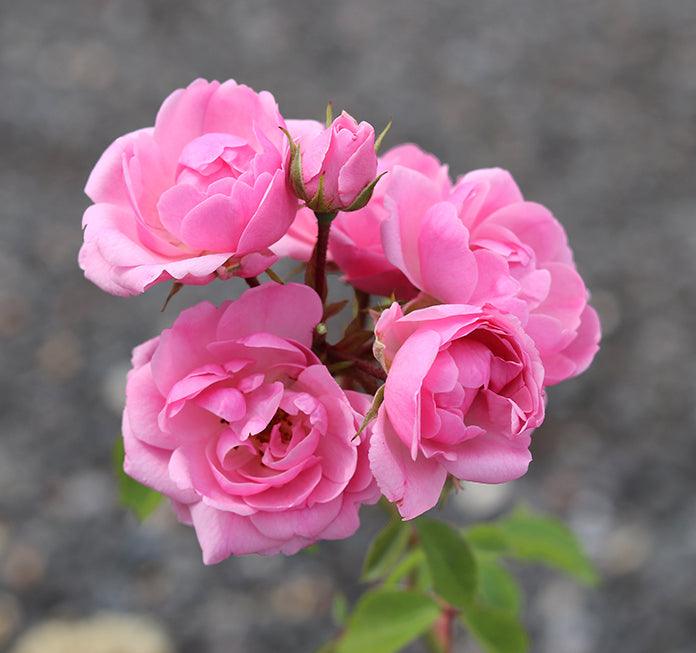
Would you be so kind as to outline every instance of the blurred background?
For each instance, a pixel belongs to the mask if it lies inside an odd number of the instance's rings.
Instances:
[[[274,93],[286,117],[321,117],[327,100],[379,126],[394,118],[388,145],[412,139],[448,162],[453,173],[498,164],[511,170],[527,196],[550,207],[565,226],[603,322],[604,345],[590,372],[551,391],[547,422],[535,435],[531,472],[521,481],[499,487],[470,486],[454,500],[453,514],[461,523],[497,515],[519,500],[563,518],[576,530],[604,577],[600,588],[582,589],[558,574],[533,570],[522,573],[527,594],[525,617],[538,653],[687,653],[696,642],[696,437],[696,336],[696,222],[696,5],[693,1],[563,0],[465,2],[454,0],[256,2],[155,0],[0,1],[0,649],[21,653],[112,653],[310,652],[331,634],[330,598],[338,587],[355,597],[361,557],[382,516],[366,509],[358,537],[291,558],[241,558],[204,568],[192,529],[177,525],[165,506],[143,526],[118,506],[111,465],[131,347],[168,325],[180,309],[211,295],[218,299],[243,290],[238,281],[183,291],[163,315],[159,312],[167,287],[127,300],[110,297],[84,280],[76,263],[86,176],[104,148],[118,135],[151,124],[163,97],[198,76],[237,80]],[[124,648],[99,648],[126,633]],[[77,634],[92,645],[63,644]],[[475,650],[463,639],[457,651]]]

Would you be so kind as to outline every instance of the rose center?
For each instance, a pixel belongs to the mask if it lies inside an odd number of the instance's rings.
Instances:
[[[292,439],[295,419],[282,409],[278,409],[276,413],[265,428],[260,433],[250,436],[249,440],[256,448],[261,456],[271,444],[272,440],[275,446],[286,447]]]
[[[251,160],[255,156],[256,152],[245,139],[230,134],[216,133],[207,133],[193,140],[184,147],[179,158],[176,179],[177,183],[183,183],[195,186],[199,191],[206,192],[211,184],[225,178],[236,179],[248,169]]]

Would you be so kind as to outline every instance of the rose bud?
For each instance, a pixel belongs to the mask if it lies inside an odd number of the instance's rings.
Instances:
[[[385,205],[389,194],[390,183],[395,171],[402,167],[419,173],[439,189],[441,200],[449,197],[452,188],[447,165],[442,164],[435,156],[410,143],[395,146],[378,157],[378,173],[389,172],[383,182],[377,185],[368,204],[360,210],[349,213],[339,212],[332,224],[329,242],[328,260],[334,262],[339,268],[346,282],[367,293],[385,296],[393,295],[400,300],[410,300],[419,292],[405,274],[388,260],[382,245],[381,230],[383,222],[389,217],[389,211]],[[285,236],[270,248],[277,256],[287,256],[305,262],[310,259],[318,234],[317,220],[311,210],[301,207]],[[311,129],[320,130],[321,126],[316,121],[298,120],[287,120],[288,131],[298,141]]]
[[[295,193],[309,208],[318,213],[332,213],[358,210],[368,203],[378,179],[374,128],[367,122],[358,123],[348,113],[344,112],[325,128],[318,123],[307,122],[307,128],[296,143],[288,131],[287,134],[291,144],[291,156],[290,177]]]

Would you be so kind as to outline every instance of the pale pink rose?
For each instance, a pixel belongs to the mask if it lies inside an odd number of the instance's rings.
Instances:
[[[399,169],[392,174],[386,204],[390,212],[383,225],[382,236],[387,258],[407,275],[412,283],[432,298],[447,303],[493,304],[518,316],[539,350],[546,370],[545,381],[548,386],[581,373],[588,367],[598,348],[600,329],[596,312],[588,305],[588,292],[577,270],[562,226],[544,206],[525,201],[509,173],[500,169],[476,170],[459,179],[447,202],[442,202],[431,181],[411,171]]]
[[[371,400],[366,395],[342,390],[310,349],[312,330],[322,317],[322,304],[314,291],[304,285],[267,283],[218,308],[206,301],[182,312],[170,329],[134,350],[133,367],[128,378],[123,424],[126,472],[138,481],[170,497],[181,521],[194,527],[207,565],[215,563],[231,555],[293,553],[320,539],[340,539],[353,534],[357,528],[360,504],[375,501],[379,494],[371,477],[364,438],[353,439]]]
[[[303,121],[305,132],[297,142],[301,163],[301,171],[297,178],[292,176],[295,192],[313,210],[325,213],[332,213],[349,208],[376,178],[377,160],[374,128],[366,122],[357,123],[354,118],[344,111],[325,129],[313,121]],[[317,197],[321,178],[323,180],[321,197]]]
[[[485,483],[503,483],[525,474],[531,459],[529,448],[532,431],[543,421],[545,398],[543,387],[544,371],[536,348],[515,316],[501,313],[489,306],[437,305],[405,314],[395,302],[377,321],[375,354],[388,371],[384,395],[370,442],[370,465],[382,493],[395,504],[404,518],[411,519],[433,507],[437,503],[448,473],[457,479]]]
[[[177,90],[164,101],[153,128],[142,129],[117,139],[100,158],[88,180],[85,193],[95,202],[84,214],[84,243],[78,259],[87,277],[103,289],[117,295],[137,295],[156,283],[172,279],[189,284],[205,284],[216,275],[256,276],[276,259],[268,248],[285,233],[296,213],[297,203],[286,177],[287,141],[280,129],[285,123],[270,92],[256,92],[231,80],[222,84],[198,79],[186,88]]]
[[[393,294],[400,300],[410,299],[418,291],[402,272],[388,261],[383,250],[380,232],[381,224],[389,214],[383,203],[389,188],[391,171],[400,166],[419,172],[438,188],[441,200],[449,195],[451,187],[447,166],[440,163],[436,157],[411,144],[402,144],[387,151],[378,160],[377,174],[388,173],[376,186],[371,199],[365,207],[354,212],[344,213],[339,212],[332,224],[329,246],[329,259],[335,261],[343,273],[345,281],[365,292],[385,296]],[[278,255],[291,257],[301,261],[309,261],[317,236],[317,223],[312,211],[302,207],[285,236],[271,248]],[[288,127],[294,138],[300,141],[310,129],[321,130],[321,124],[313,121],[296,121],[288,120]]]

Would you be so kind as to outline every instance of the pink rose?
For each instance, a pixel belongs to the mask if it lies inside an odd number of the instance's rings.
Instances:
[[[164,101],[153,126],[120,137],[105,151],[89,177],[85,191],[95,203],[84,214],[84,243],[78,259],[87,277],[106,291],[119,295],[139,294],[156,283],[172,279],[189,284],[205,284],[219,275],[255,276],[276,260],[268,248],[286,232],[297,210],[297,202],[290,189],[284,164],[287,141],[279,128],[285,126],[274,99],[269,92],[258,93],[231,80],[222,84],[198,79],[185,89],[177,90]]]
[[[370,443],[370,465],[382,493],[396,505],[404,518],[411,519],[433,507],[437,502],[448,473],[458,479],[486,483],[500,483],[517,478],[525,473],[531,458],[529,451],[531,433],[544,419],[544,371],[536,348],[514,316],[501,313],[492,308],[467,305],[437,305],[404,315],[400,306],[395,303],[381,315],[375,328],[375,354],[388,371],[384,395]]]
[[[127,401],[124,413],[125,471],[133,478],[170,497],[181,521],[194,526],[206,564],[213,564],[231,555],[293,553],[319,539],[343,539],[357,530],[359,505],[377,500],[378,493],[370,475],[365,446],[353,438],[371,401],[366,395],[342,390],[309,348],[312,330],[322,317],[322,304],[314,291],[304,285],[267,283],[218,308],[205,301],[181,313],[171,328],[135,349],[127,386]]]
[[[338,214],[332,224],[329,246],[329,257],[340,267],[346,281],[357,288],[371,294],[389,296],[393,293],[400,300],[410,299],[418,292],[404,274],[387,260],[382,245],[380,230],[381,224],[389,214],[384,205],[385,196],[389,193],[390,174],[398,165],[421,173],[438,188],[441,200],[449,195],[451,187],[447,166],[440,163],[435,156],[425,152],[414,144],[402,144],[391,149],[378,159],[377,174],[389,173],[375,188],[371,199],[365,207],[354,212]],[[302,207],[285,236],[271,248],[280,256],[289,256],[301,261],[309,261],[317,236],[317,221],[311,210]],[[310,128],[308,124],[315,124],[314,130],[321,130],[321,125],[313,121],[290,121],[288,127],[294,139],[300,141]]]
[[[385,203],[391,212],[383,224],[382,235],[387,258],[407,275],[413,284],[434,299],[448,303],[493,304],[518,316],[538,347],[546,370],[545,381],[548,386],[579,374],[587,368],[598,348],[600,329],[596,312],[589,306],[587,289],[575,267],[564,229],[548,210],[539,204],[525,201],[509,173],[499,169],[479,170],[469,173],[458,181],[447,202],[442,202],[433,183],[410,170],[394,170]]]
[[[291,176],[296,194],[313,210],[322,213],[334,213],[340,210],[353,210],[352,206],[376,179],[377,157],[375,150],[375,129],[367,122],[358,123],[348,113],[344,112],[326,128],[313,121],[301,121],[306,128],[302,138],[297,143],[301,166],[297,173],[291,167]]]
[[[399,166],[418,172],[431,182],[442,198],[447,196],[451,188],[447,166],[440,163],[435,156],[429,154],[412,144],[403,144],[387,151],[379,160],[378,174],[388,173],[384,180],[376,186],[372,198],[364,208],[352,213],[340,213],[333,222],[329,249],[333,258],[343,273],[346,281],[364,292],[386,296],[393,294],[400,300],[412,298],[416,293],[415,287],[401,271],[387,260],[382,245],[380,232],[382,222],[389,216],[384,204],[390,188],[390,176]]]

